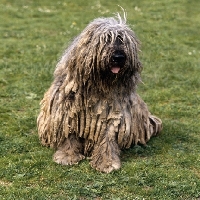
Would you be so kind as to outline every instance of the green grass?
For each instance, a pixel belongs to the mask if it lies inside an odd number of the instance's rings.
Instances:
[[[109,1],[105,0],[95,1],[90,0],[84,1],[78,0],[74,1],[34,0],[0,0],[0,113],[0,198],[5,200],[16,199],[24,200],[31,199],[123,199],[137,200],[162,199],[168,200],[173,199],[200,199],[200,113],[200,4],[199,0],[139,0]],[[50,85],[56,63],[63,50],[73,37],[78,34],[92,19],[102,16],[111,16],[121,9],[116,5],[121,5],[128,12],[128,21],[132,26],[142,43],[142,52],[140,56],[144,67],[142,78],[144,83],[139,86],[138,92],[148,105],[152,113],[160,117],[163,121],[164,128],[161,135],[152,139],[146,147],[137,146],[122,152],[122,168],[118,171],[108,174],[99,173],[91,168],[88,161],[82,161],[79,165],[70,167],[57,165],[52,160],[53,150],[41,146],[38,139],[36,127],[36,120],[39,110],[39,102]]]

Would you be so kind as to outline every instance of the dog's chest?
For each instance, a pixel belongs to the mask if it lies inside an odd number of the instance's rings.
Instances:
[[[130,137],[132,127],[131,122],[133,117],[132,108],[134,105],[134,96],[133,94],[125,98],[120,98],[116,96],[114,97],[116,98],[104,99],[91,98],[85,102],[84,106],[80,106],[82,108],[75,113],[71,114],[72,117],[70,121],[71,123],[70,127],[75,131],[78,136],[83,138],[88,139],[94,142],[97,142],[99,137],[106,135],[111,138],[117,137],[118,143],[125,147],[129,143],[124,144],[124,140],[130,141],[126,139]],[[72,105],[71,112],[76,110]]]

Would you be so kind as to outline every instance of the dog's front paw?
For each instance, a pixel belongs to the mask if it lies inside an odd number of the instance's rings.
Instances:
[[[97,156],[93,157],[91,162],[90,163],[92,168],[96,169],[97,170],[102,172],[109,173],[113,171],[113,170],[117,170],[121,167],[121,163],[119,158],[118,157],[114,157],[116,158],[114,159],[107,158],[102,155]]]
[[[65,152],[60,150],[57,150],[53,156],[53,159],[56,163],[64,165],[69,165],[78,164],[78,162],[85,158],[83,155],[78,153],[78,154],[73,153],[71,154]]]

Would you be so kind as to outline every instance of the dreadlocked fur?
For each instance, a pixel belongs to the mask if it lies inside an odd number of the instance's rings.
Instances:
[[[91,166],[99,171],[110,172],[115,169],[119,169],[121,164],[119,159],[120,149],[128,148],[133,144],[145,144],[153,136],[158,134],[162,128],[162,123],[160,119],[150,114],[146,105],[136,93],[136,87],[140,79],[140,74],[142,67],[138,57],[139,43],[134,33],[126,24],[126,19],[122,19],[119,15],[115,18],[98,18],[91,22],[74,40],[64,53],[57,65],[54,74],[54,81],[41,102],[41,110],[37,120],[39,136],[42,144],[57,149],[54,155],[54,161],[64,165],[69,165],[77,163],[86,156],[91,156]],[[124,62],[122,67],[116,66],[118,62],[112,56],[117,54],[116,59],[121,56]],[[113,73],[112,67],[120,71]]]

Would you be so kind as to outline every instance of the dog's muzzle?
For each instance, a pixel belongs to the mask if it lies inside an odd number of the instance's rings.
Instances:
[[[110,64],[111,64],[110,68],[111,66],[111,72],[115,74],[119,73],[121,68],[123,68],[123,67],[125,64],[126,59],[126,55],[125,55],[124,51],[116,50],[118,51],[116,51],[112,54]]]

